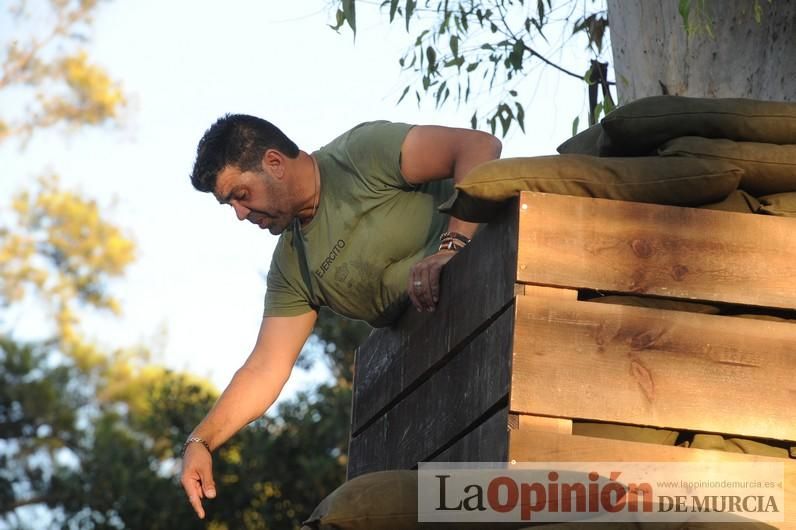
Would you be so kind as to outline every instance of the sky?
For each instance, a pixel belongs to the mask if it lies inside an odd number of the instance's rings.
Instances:
[[[111,208],[110,218],[127,230],[137,244],[138,256],[124,280],[112,285],[124,311],[122,319],[94,317],[85,320],[87,333],[109,347],[145,343],[155,349],[154,361],[209,378],[221,390],[251,351],[261,318],[266,273],[277,238],[251,224],[238,222],[230,208],[218,205],[212,196],[194,191],[188,179],[199,137],[215,119],[226,112],[255,114],[274,122],[305,151],[312,151],[361,121],[383,119],[413,123],[469,127],[472,107],[436,109],[431,105],[417,106],[412,98],[395,104],[412,73],[402,73],[397,59],[413,41],[401,24],[388,25],[376,2],[358,2],[358,33],[355,40],[347,29],[337,33],[328,27],[334,16],[328,0],[229,0],[221,3],[208,0],[116,0],[102,3],[88,48],[90,58],[122,83],[130,104],[120,128],[86,128],[68,136],[58,132],[40,132],[23,151],[12,145],[0,145],[0,203],[42,174],[56,172],[66,186],[79,189]],[[526,95],[526,134],[516,131],[504,139],[503,157],[554,155],[555,147],[570,136],[574,117],[584,123],[587,103],[584,85],[549,68],[535,68],[522,83]],[[589,63],[584,41],[579,41],[549,57],[576,71],[584,71]],[[320,368],[306,374],[295,370],[283,396],[307,387],[324,375]],[[43,333],[41,319],[32,310],[17,321],[17,333],[32,336]]]

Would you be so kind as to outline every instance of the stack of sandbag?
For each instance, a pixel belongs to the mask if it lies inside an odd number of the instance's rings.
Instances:
[[[564,142],[557,150],[563,154],[586,154],[601,157],[651,156],[692,158],[729,163],[743,171],[738,188],[723,201],[705,206],[718,209],[796,217],[796,103],[764,101],[745,99],[709,99],[672,96],[657,96],[638,100],[617,109],[605,117],[600,123]]]
[[[524,191],[531,191],[681,206],[703,206],[717,209],[796,216],[796,103],[759,101],[744,99],[707,99],[672,96],[658,96],[638,100],[614,110],[598,124],[573,137],[558,148],[560,155],[496,160],[478,166],[457,184],[454,196],[440,207],[442,211],[464,219],[479,222],[489,221],[501,207],[500,203]]]

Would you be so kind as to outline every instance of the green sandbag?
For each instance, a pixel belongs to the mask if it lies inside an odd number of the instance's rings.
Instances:
[[[705,303],[680,300],[629,295],[607,295],[587,300],[592,303],[598,303],[622,305],[647,308],[689,312],[693,313],[710,314],[716,315],[720,314],[720,309],[716,306]]]
[[[495,523],[418,523],[418,498],[417,471],[397,470],[365,474],[346,482],[326,497],[303,524],[304,530],[422,530],[430,528],[444,530],[492,530],[496,528],[517,529],[525,527],[527,523],[514,523],[495,525]]]
[[[761,205],[760,212],[772,215],[788,217],[796,217],[796,192],[789,192],[758,197]]]
[[[487,162],[474,168],[457,186],[453,196],[440,207],[440,211],[468,221],[487,222],[500,210],[502,202],[524,191],[531,191],[578,196],[683,206],[695,206],[722,200],[735,190],[742,175],[742,170],[727,162],[681,157],[602,158],[585,155],[561,155],[524,158],[511,158]]]
[[[561,154],[580,154],[594,156],[598,156],[611,149],[607,144],[608,140],[607,135],[604,134],[601,124],[597,124],[573,136],[557,147],[557,152]]]
[[[664,429],[605,423],[574,421],[572,427],[572,434],[577,435],[645,443],[649,443],[663,445],[674,446],[678,436],[678,432]]]
[[[695,434],[689,447],[699,449],[717,450],[727,452],[750,454],[762,456],[784,458],[789,458],[789,453],[787,449],[770,445],[752,440],[737,438],[725,438],[717,434]]]
[[[742,190],[735,190],[723,200],[715,203],[705,204],[698,208],[741,213],[761,213],[761,204],[757,199],[746,192]]]
[[[604,154],[649,154],[670,139],[686,136],[696,136],[708,138],[724,138],[738,141],[780,144],[796,144],[796,103],[763,101],[749,99],[693,98],[678,96],[654,96],[637,100],[617,108],[602,119],[601,123],[604,131],[610,139],[612,153]]]
[[[723,139],[711,139],[699,137],[681,137],[668,141],[657,150],[660,156],[690,156],[727,161],[743,169],[744,173],[739,187],[755,196],[787,192],[796,192],[796,145],[781,145],[752,142],[739,142]]]

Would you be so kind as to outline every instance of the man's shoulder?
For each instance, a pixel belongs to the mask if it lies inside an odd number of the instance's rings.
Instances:
[[[341,134],[320,149],[326,151],[347,148],[363,144],[393,140],[398,136],[402,140],[406,133],[413,125],[400,122],[394,122],[386,120],[374,120],[360,123]]]

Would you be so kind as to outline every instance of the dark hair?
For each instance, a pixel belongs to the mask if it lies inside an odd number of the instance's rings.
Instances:
[[[214,192],[217,176],[226,166],[233,166],[243,171],[259,170],[262,157],[267,149],[276,149],[290,158],[297,158],[299,151],[297,145],[278,128],[266,120],[249,115],[237,114],[227,114],[218,119],[204,134],[198,145],[196,158],[190,180],[197,190],[205,192]]]

